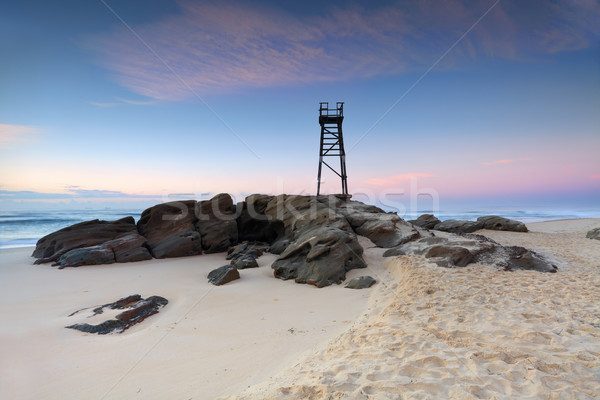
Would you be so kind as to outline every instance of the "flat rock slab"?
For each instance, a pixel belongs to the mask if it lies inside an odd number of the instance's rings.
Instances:
[[[159,296],[151,296],[146,299],[142,299],[140,295],[136,294],[122,298],[112,303],[106,304],[93,308],[91,317],[104,313],[105,309],[114,310],[124,310],[113,318],[104,321],[98,324],[80,323],[67,326],[66,328],[78,330],[85,333],[93,333],[102,335],[112,333],[121,333],[132,326],[141,322],[148,317],[159,312],[159,309],[168,304],[168,300]],[[84,310],[90,310],[87,308],[75,312],[69,315],[69,317],[73,316]]]

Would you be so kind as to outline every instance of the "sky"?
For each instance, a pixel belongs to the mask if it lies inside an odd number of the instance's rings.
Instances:
[[[318,123],[319,102],[345,102],[343,127],[349,190],[357,198],[373,203],[402,202],[407,208],[418,203],[465,204],[531,208],[548,206],[600,208],[600,23],[600,1],[458,1],[236,1],[76,0],[70,1],[8,0],[0,16],[0,209],[147,204],[178,198],[203,198],[228,191],[240,200],[249,193],[316,193],[320,127]],[[328,193],[341,192],[340,179],[325,169],[322,188]]]

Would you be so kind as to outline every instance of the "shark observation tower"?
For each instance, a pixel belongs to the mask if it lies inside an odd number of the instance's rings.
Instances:
[[[319,123],[321,127],[317,191],[317,195],[320,195],[322,170],[323,164],[340,177],[342,190],[340,197],[349,198],[348,192],[345,156],[342,128],[342,123],[344,118],[343,111],[344,102],[336,102],[335,108],[329,108],[329,102],[320,102],[319,113]],[[333,167],[323,159],[327,157],[332,157],[339,158],[339,170]],[[335,160],[329,161],[332,165]]]

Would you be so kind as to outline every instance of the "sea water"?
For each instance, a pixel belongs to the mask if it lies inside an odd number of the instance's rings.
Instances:
[[[112,221],[131,216],[138,222],[142,210],[89,209],[84,210],[30,211],[0,211],[0,248],[5,248],[29,246],[34,246],[39,239],[46,235],[71,225],[85,221],[97,219],[101,220]],[[522,210],[495,209],[495,210],[480,209],[468,210],[449,209],[440,211],[422,210],[397,214],[406,220],[415,219],[420,215],[426,213],[433,214],[441,220],[453,219],[468,220],[476,220],[479,216],[490,215],[496,215],[521,221],[525,223],[564,219],[589,218],[600,218],[600,210],[558,210],[554,209]],[[385,211],[392,212],[397,211],[381,206]]]
[[[0,211],[0,248],[5,248],[29,246],[34,246],[39,239],[46,235],[71,225],[90,220],[96,219],[110,221],[117,220],[131,215],[137,221],[141,214],[140,210],[105,210],[81,210],[39,211]]]

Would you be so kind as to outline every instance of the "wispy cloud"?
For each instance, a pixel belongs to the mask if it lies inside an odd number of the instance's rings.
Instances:
[[[519,158],[517,159],[504,159],[493,161],[486,162],[482,162],[481,165],[490,166],[495,165],[510,164],[522,161],[530,161],[533,159],[531,158]]]
[[[0,148],[9,147],[17,143],[26,142],[34,140],[41,132],[40,128],[33,126],[22,125],[0,124]]]
[[[433,177],[436,176],[430,173],[420,172],[414,173],[409,173],[393,175],[393,176],[373,178],[366,180],[365,183],[369,185],[380,186],[391,186],[401,184],[408,182],[413,179]]]
[[[89,104],[102,108],[107,108],[127,105],[142,106],[154,105],[158,103],[156,100],[149,100],[145,101],[125,99],[121,98],[118,98],[117,101],[109,102],[89,102]]]
[[[589,179],[594,180],[600,180],[600,174],[593,174],[595,175],[591,175],[589,178]]]
[[[267,6],[235,1],[214,3],[185,1],[180,3],[181,14],[133,28],[192,89],[200,92],[225,92],[247,87],[269,87],[344,80],[426,69],[489,5],[486,1],[474,4],[458,0],[442,2],[427,0],[421,1],[345,6],[323,6],[313,15],[295,15],[275,5]],[[584,48],[597,41],[599,8],[587,5],[583,2],[537,3],[533,5],[520,2],[501,2],[486,18],[485,23],[479,24],[444,61],[442,68],[459,66],[474,58],[491,57],[508,58]],[[127,30],[123,28],[88,40],[88,45],[98,53],[105,66],[114,71],[118,82],[137,93],[155,99],[175,100],[191,97],[190,89],[172,76],[172,72]]]

